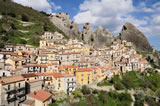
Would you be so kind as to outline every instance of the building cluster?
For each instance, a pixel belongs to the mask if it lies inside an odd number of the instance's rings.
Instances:
[[[113,75],[117,75],[121,72],[124,73],[128,71],[144,71],[146,68],[151,67],[149,64],[141,55],[137,54],[135,50],[130,48],[133,45],[129,42],[124,41],[120,42],[114,41],[110,47],[92,48],[92,47],[77,40],[70,40],[65,43],[60,41],[63,41],[63,36],[57,32],[53,33],[47,32],[41,37],[45,40],[40,40],[40,47],[35,47],[28,45],[17,44],[16,46],[10,45],[6,45],[5,48],[0,50],[0,95],[0,105],[7,105],[38,106],[46,106],[51,103],[53,98],[56,98],[57,95],[61,95],[70,94],[78,87],[85,84],[95,84],[105,79],[110,79]],[[62,43],[58,43],[54,41],[59,41]]]

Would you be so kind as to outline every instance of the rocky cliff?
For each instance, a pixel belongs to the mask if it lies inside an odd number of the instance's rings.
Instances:
[[[137,50],[148,52],[152,52],[153,50],[153,49],[150,45],[147,39],[143,33],[138,30],[135,26],[130,23],[127,22],[123,27],[120,33],[120,36],[119,36],[121,40],[127,40],[128,42],[132,42],[134,46],[135,46]]]
[[[93,47],[97,47],[110,45],[113,41],[113,37],[111,33],[105,29],[104,29],[100,26],[97,28],[95,32],[93,32],[89,23],[85,23],[87,24],[84,24],[83,30],[81,34],[82,41],[84,41],[84,42],[89,44],[93,46]]]
[[[69,15],[66,13],[60,13],[53,15],[49,16],[50,19],[53,24],[57,26],[55,27],[57,27],[62,30],[65,34],[69,36],[69,38],[76,39],[74,38],[79,38],[80,37],[79,34],[80,34],[78,24],[73,22],[72,20],[71,22]]]
[[[54,24],[55,25],[60,29],[67,35],[69,36],[69,38],[73,39],[77,39],[84,42],[85,43],[91,45],[95,47],[100,46],[108,45],[113,41],[113,37],[111,33],[101,27],[100,27],[94,32],[93,32],[91,27],[89,23],[84,24],[83,29],[83,31],[81,32],[79,32],[79,28],[77,23],[71,21],[69,15],[65,13],[59,13],[55,15],[51,15],[50,18],[50,19]]]
[[[57,27],[62,30],[65,34],[69,36],[69,38],[73,39],[77,39],[84,42],[85,43],[93,46],[96,47],[109,45],[113,42],[114,38],[110,32],[105,29],[101,28],[103,27],[98,27],[94,33],[89,23],[84,24],[82,31],[81,33],[79,30],[78,24],[70,20],[70,18],[68,14],[66,13],[59,13],[54,15],[49,16],[50,19],[53,23]],[[130,23],[127,22],[123,27],[119,37],[122,40],[126,40],[133,43],[137,50],[149,52],[152,52],[153,50],[144,34],[138,30],[135,26]]]

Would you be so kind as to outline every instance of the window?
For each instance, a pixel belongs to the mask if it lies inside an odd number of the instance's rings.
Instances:
[[[19,88],[21,85],[21,83],[19,83]]]
[[[61,87],[60,83],[59,82],[58,86]]]
[[[5,72],[3,72],[3,78],[5,76]]]
[[[80,75],[83,76],[83,74]]]
[[[81,80],[83,84],[83,79],[81,79]]]
[[[8,90],[10,90],[10,85],[8,85]]]

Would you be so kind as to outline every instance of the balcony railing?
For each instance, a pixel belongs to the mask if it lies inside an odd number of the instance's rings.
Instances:
[[[7,101],[8,101],[12,102],[17,100],[17,99],[15,95],[13,96],[7,97]]]
[[[23,87],[17,87],[17,90],[25,90],[25,86],[21,86]]]
[[[19,92],[16,94],[18,97],[25,96],[25,92]]]
[[[72,81],[67,81],[67,83],[76,83],[76,81],[74,80]]]
[[[68,88],[72,88],[77,86],[76,85],[68,85]]]

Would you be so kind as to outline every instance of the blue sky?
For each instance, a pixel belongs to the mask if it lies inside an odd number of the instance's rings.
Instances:
[[[147,37],[149,41],[156,49],[160,50],[160,0],[38,0],[39,1],[37,4],[37,0],[13,0],[14,1],[23,5],[32,7],[37,10],[55,14],[55,13],[64,12],[69,13],[71,20],[75,21],[77,23],[81,26],[85,23],[88,22],[90,23],[94,31],[98,26],[101,26],[110,31],[114,35],[118,35],[122,27],[125,22],[130,22],[140,29]]]

